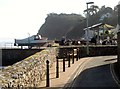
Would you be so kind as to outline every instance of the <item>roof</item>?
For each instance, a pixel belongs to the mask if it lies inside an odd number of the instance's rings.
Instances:
[[[104,28],[112,29],[116,28],[115,27],[108,24],[104,24]]]
[[[88,28],[90,29],[98,27],[102,25],[103,25],[103,23],[99,23],[94,25],[93,25],[89,27]],[[86,28],[83,30],[87,30],[87,28]]]
[[[101,26],[105,28],[111,29],[115,28],[115,27],[108,24],[100,23],[93,25],[89,27],[88,28],[88,29],[93,30],[95,30],[92,28],[96,28]],[[86,30],[87,30],[87,28],[83,29]]]

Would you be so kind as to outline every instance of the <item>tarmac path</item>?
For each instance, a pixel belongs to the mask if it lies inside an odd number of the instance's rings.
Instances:
[[[117,83],[115,81],[113,76],[112,75],[110,64],[114,63],[115,61],[116,63],[116,58],[115,60],[113,56],[101,56],[99,57],[92,57],[90,61],[86,64],[82,72],[75,78],[70,87],[78,87],[76,88],[81,87],[118,87]]]

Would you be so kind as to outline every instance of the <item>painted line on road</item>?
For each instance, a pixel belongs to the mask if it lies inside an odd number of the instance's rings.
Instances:
[[[80,66],[79,64],[79,66],[76,71],[75,71],[67,82],[67,85],[66,83],[64,87],[66,88],[69,87],[70,88],[71,86],[71,89],[74,84],[76,80],[75,78],[83,71],[86,64],[91,61],[92,58],[93,60],[93,57],[88,58],[90,59],[84,59],[84,60],[81,64]]]
[[[114,68],[114,64],[110,64],[110,69],[112,76],[114,80],[117,84],[120,88],[120,82],[118,78],[115,73]]]

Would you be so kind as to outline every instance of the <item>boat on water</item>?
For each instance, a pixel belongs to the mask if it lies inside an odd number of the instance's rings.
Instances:
[[[24,39],[15,39],[14,47],[15,46],[21,46],[21,48],[24,46],[28,46],[28,48],[36,47],[40,47],[44,45],[48,42],[48,38],[44,37],[40,36],[42,35],[36,34],[38,35],[34,35]]]

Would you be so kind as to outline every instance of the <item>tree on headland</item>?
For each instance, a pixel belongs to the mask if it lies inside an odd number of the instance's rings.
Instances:
[[[89,15],[93,15],[97,14],[98,10],[99,12],[99,7],[96,5],[91,5],[93,6],[89,6],[91,7],[89,8],[85,10],[84,9],[84,14],[87,14],[87,10]]]

